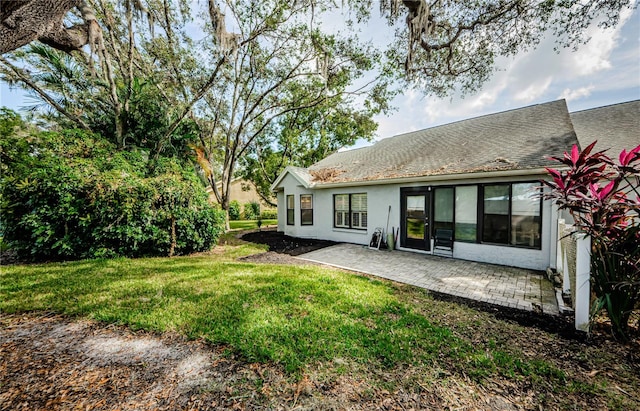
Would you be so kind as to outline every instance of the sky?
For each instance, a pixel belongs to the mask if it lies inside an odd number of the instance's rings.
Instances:
[[[394,100],[397,111],[388,117],[380,116],[376,118],[379,125],[376,139],[383,138],[474,117],[561,99],[565,99],[570,112],[640,99],[640,10],[626,11],[617,27],[607,31],[594,26],[588,29],[592,40],[575,51],[562,48],[558,54],[554,49],[555,43],[551,36],[542,41],[535,50],[520,53],[512,58],[500,58],[497,62],[498,70],[480,91],[463,99],[458,97],[441,99],[425,97],[418,92],[409,90]],[[357,145],[367,145],[361,141]]]
[[[554,50],[555,42],[551,36],[542,41],[535,50],[520,53],[513,57],[498,59],[496,66],[498,70],[482,89],[463,98],[456,97],[444,98],[425,97],[419,91],[407,90],[392,101],[397,110],[387,116],[380,115],[375,118],[379,125],[375,138],[377,140],[408,132],[479,116],[561,99],[565,99],[570,112],[640,99],[640,10],[625,11],[619,25],[613,29],[603,30],[594,26],[588,29],[591,41],[577,50],[561,49],[559,53]],[[16,110],[34,103],[23,91],[12,90],[4,83],[0,81],[0,104]],[[392,29],[382,24],[375,24],[368,30],[373,42],[385,42],[392,34]],[[360,147],[371,143],[360,140],[355,147]]]

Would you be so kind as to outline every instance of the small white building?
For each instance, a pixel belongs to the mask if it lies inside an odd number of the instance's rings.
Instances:
[[[479,117],[383,139],[368,147],[333,154],[308,168],[287,167],[271,187],[278,199],[278,230],[295,237],[314,238],[367,245],[378,226],[389,232],[399,230],[396,248],[416,252],[433,253],[435,237],[450,236],[453,241],[452,256],[456,258],[540,270],[556,266],[557,210],[551,202],[542,199],[540,180],[548,178],[545,167],[557,168],[558,164],[549,156],[561,156],[575,144],[579,144],[572,118],[563,99],[551,102]],[[640,101],[611,106],[617,112],[635,113],[633,122],[639,118]],[[591,117],[587,114],[579,114],[579,123]]]

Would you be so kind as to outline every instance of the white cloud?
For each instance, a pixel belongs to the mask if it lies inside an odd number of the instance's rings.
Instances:
[[[478,93],[464,97],[456,96],[450,99],[428,99],[423,110],[429,125],[437,125],[472,117],[484,114],[498,103],[501,97],[508,85],[508,77],[506,72],[498,72],[493,78],[486,83]]]
[[[531,83],[525,88],[520,91],[514,90],[515,93],[513,98],[517,101],[525,103],[528,103],[533,101],[544,95],[549,88],[553,80],[553,76],[548,76],[538,79]]]
[[[564,99],[568,101],[572,101],[586,97],[589,97],[595,88],[596,87],[592,85],[588,85],[590,86],[583,87],[576,89],[565,88],[562,92],[558,97],[560,99]]]
[[[617,47],[621,39],[621,31],[623,27],[632,16],[634,10],[626,9],[621,13],[620,22],[615,28],[603,30],[594,23],[586,32],[587,36],[591,37],[589,42],[581,47],[573,54],[573,58],[568,61],[575,74],[581,76],[591,75],[601,71],[610,69],[612,66],[610,59],[612,51]]]
[[[470,99],[469,108],[476,112],[481,111],[490,106],[494,104],[505,87],[501,84],[497,84],[482,91],[476,96]]]

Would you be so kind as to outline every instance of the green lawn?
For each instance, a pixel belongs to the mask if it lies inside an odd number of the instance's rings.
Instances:
[[[238,220],[234,221],[229,221],[230,227],[231,230],[240,229],[245,230],[258,228],[257,220]],[[262,227],[273,226],[277,225],[277,219],[263,219],[262,222]]]
[[[67,263],[5,267],[0,278],[0,311],[10,313],[21,311],[43,310],[90,317],[97,320],[125,324],[135,328],[157,331],[176,331],[194,338],[202,337],[211,342],[228,344],[249,361],[275,361],[292,373],[313,362],[344,358],[364,364],[376,363],[386,367],[409,362],[427,363],[442,357],[464,364],[469,375],[480,377],[504,368],[504,372],[536,372],[536,366],[503,353],[500,365],[487,356],[485,351],[456,336],[446,327],[435,325],[411,306],[401,301],[388,283],[325,268],[278,265],[264,265],[236,262],[228,254],[214,256],[167,258],[98,260]],[[547,376],[563,379],[561,370],[551,369]],[[235,252],[233,256],[253,251],[250,246]],[[419,291],[416,296],[423,300],[428,297]]]
[[[203,338],[211,343],[227,345],[229,350],[247,361],[271,362],[282,365],[291,375],[299,375],[310,367],[325,368],[327,373],[337,374],[355,370],[382,375],[389,370],[415,370],[425,384],[437,383],[453,375],[480,383],[502,379],[556,394],[611,396],[613,402],[621,401],[619,393],[607,389],[607,376],[597,383],[584,383],[581,373],[573,374],[554,358],[537,351],[531,337],[536,331],[505,322],[499,322],[489,315],[458,305],[435,300],[426,291],[317,266],[264,265],[237,261],[236,257],[262,251],[263,247],[245,244],[224,246],[209,254],[195,257],[101,260],[2,267],[0,278],[0,312],[50,311],[159,332],[174,331],[192,338]],[[638,389],[638,377],[623,376],[626,390]],[[390,390],[411,382],[400,379],[384,382]],[[603,364],[615,361],[604,351],[596,355]],[[544,336],[555,344],[560,344],[555,336]]]

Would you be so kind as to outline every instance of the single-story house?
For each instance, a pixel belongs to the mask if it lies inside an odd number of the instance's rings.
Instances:
[[[314,238],[368,245],[377,227],[386,230],[399,229],[396,247],[403,250],[432,254],[435,236],[449,235],[453,241],[452,256],[456,258],[540,270],[555,266],[558,212],[552,202],[543,200],[539,194],[542,180],[548,178],[545,168],[559,166],[548,156],[559,156],[583,140],[576,133],[590,126],[591,113],[607,119],[606,108],[570,114],[564,100],[551,102],[469,119],[383,139],[368,147],[335,153],[307,168],[287,167],[271,186],[278,198],[278,230],[295,237]],[[610,107],[617,113],[623,111],[626,125],[628,112],[634,112],[635,122],[628,128],[638,136],[639,101]]]

